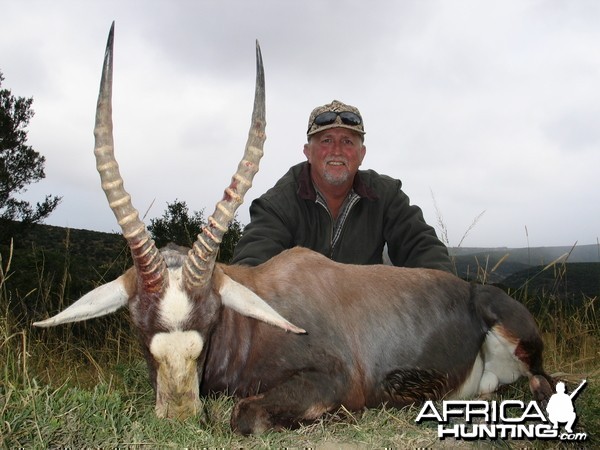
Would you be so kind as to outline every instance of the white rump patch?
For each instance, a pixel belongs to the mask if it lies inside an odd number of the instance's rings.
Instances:
[[[479,390],[481,379],[483,374],[484,366],[483,360],[480,352],[477,356],[473,366],[469,375],[463,384],[452,394],[450,399],[458,399],[471,398],[479,394]]]
[[[517,344],[508,340],[493,328],[487,335],[482,347],[484,362],[484,371],[481,380],[479,391],[480,395],[495,391],[500,385],[512,383],[522,376],[527,375],[525,365],[515,355]]]
[[[516,344],[508,340],[501,334],[492,329],[487,335],[469,375],[463,384],[452,394],[452,398],[470,398],[479,395],[489,394],[497,390],[500,385],[509,384],[517,380],[519,377],[527,375],[524,364],[515,356]]]

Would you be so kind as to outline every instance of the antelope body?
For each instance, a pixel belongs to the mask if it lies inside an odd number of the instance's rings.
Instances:
[[[140,336],[156,397],[156,414],[161,417],[185,417],[196,414],[202,407],[200,396],[212,392],[227,392],[240,398],[232,413],[231,426],[244,434],[297,425],[343,406],[352,411],[384,404],[400,407],[430,399],[474,396],[494,391],[499,385],[512,382],[527,375],[534,398],[545,402],[553,392],[542,365],[542,341],[533,319],[526,308],[497,288],[470,284],[442,271],[381,266],[359,266],[339,264],[302,247],[288,250],[257,267],[231,266],[214,264],[219,243],[257,170],[264,140],[264,79],[261,54],[257,45],[257,82],[251,128],[245,154],[224,196],[191,250],[173,246],[158,251],[125,190],[113,152],[111,108],[113,28],[110,29],[97,108],[95,154],[103,188],[131,249],[135,266],[117,279],[94,290],[57,315],[33,325],[50,326],[102,316],[127,305]]]

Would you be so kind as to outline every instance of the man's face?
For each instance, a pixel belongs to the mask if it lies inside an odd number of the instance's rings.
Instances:
[[[366,150],[360,135],[354,131],[344,128],[331,128],[313,135],[304,147],[304,153],[311,165],[312,178],[320,189],[328,185],[340,186],[348,182],[352,183],[355,175],[364,158]]]

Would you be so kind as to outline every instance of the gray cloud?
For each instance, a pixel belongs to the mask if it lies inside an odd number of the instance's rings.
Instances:
[[[141,212],[153,204],[147,217],[161,216],[167,202],[183,198],[192,209],[210,212],[236,166],[247,136],[254,83],[254,39],[260,39],[266,66],[268,127],[264,161],[239,215],[246,222],[248,202],[271,186],[290,165],[301,160],[308,114],[313,107],[336,98],[357,105],[365,118],[367,151],[365,166],[401,179],[411,200],[421,206],[431,224],[437,223],[431,192],[444,217],[451,243],[456,245],[477,214],[486,211],[463,245],[510,246],[595,243],[600,230],[596,193],[600,191],[598,143],[600,45],[600,6],[595,2],[480,1],[446,2],[433,0],[397,2],[331,1],[283,2],[274,0],[220,1],[105,1],[75,2],[9,2],[3,6],[4,27],[0,37],[4,86],[21,96],[33,96],[36,114],[30,125],[30,144],[47,157],[46,180],[31,187],[24,197],[38,201],[46,192],[64,196],[63,202],[47,223],[106,231],[117,229],[99,186],[92,153],[93,117],[105,40],[111,21],[116,19],[114,110],[116,151],[128,189]]]

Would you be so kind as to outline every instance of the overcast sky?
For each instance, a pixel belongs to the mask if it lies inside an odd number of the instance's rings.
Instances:
[[[16,96],[33,97],[35,115],[29,126],[29,144],[46,157],[46,180],[31,186],[22,197],[35,203],[50,193],[64,198],[46,224],[102,231],[117,231],[118,227],[101,190],[93,156],[93,122],[103,54],[111,21],[116,20],[114,91],[115,152],[134,204],[148,219],[162,216],[168,202],[184,200],[191,209],[211,214],[240,159],[249,128],[254,86],[254,41],[260,40],[265,65],[267,101],[267,138],[262,166],[237,216],[242,223],[249,222],[248,204],[277,181],[292,165],[304,159],[302,152],[309,113],[314,107],[337,99],[359,107],[365,121],[367,154],[362,166],[400,179],[412,202],[422,207],[427,221],[436,227],[440,217],[447,229],[449,244],[455,247],[483,211],[461,246],[509,246],[513,247],[596,244],[600,231],[600,1],[534,1],[524,0],[482,1],[250,0],[178,1],[55,1],[0,0],[0,70],[5,75],[3,86]]]

